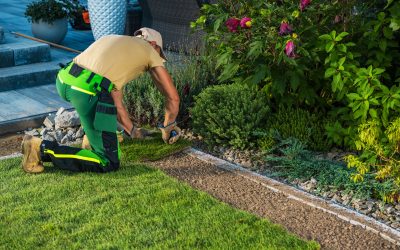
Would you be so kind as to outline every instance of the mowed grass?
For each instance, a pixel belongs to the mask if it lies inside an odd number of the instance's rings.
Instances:
[[[243,211],[238,210],[218,201],[206,193],[195,190],[183,183],[179,182],[160,171],[146,166],[140,160],[156,159],[188,146],[188,142],[183,141],[173,146],[165,145],[158,138],[147,141],[126,143],[122,145],[124,161],[119,171],[106,174],[84,173],[71,173],[46,165],[46,172],[38,175],[25,174],[20,168],[21,158],[11,159],[0,161],[0,249],[132,249],[199,248],[222,249],[319,249],[318,243],[304,241],[289,233],[281,227]]]

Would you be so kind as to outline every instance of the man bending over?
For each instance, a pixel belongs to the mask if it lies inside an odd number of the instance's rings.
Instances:
[[[146,71],[150,73],[155,84],[166,99],[165,117],[161,129],[163,141],[170,144],[177,142],[180,136],[180,130],[175,121],[179,110],[179,97],[170,75],[164,67],[166,58],[162,48],[162,37],[157,31],[147,28],[143,28],[135,32],[135,37],[129,36],[113,35],[105,36],[95,42],[60,71],[57,76],[56,85],[59,95],[65,100],[71,103],[78,113],[84,130],[92,150],[78,148],[59,145],[57,142],[43,140],[26,134],[22,142],[23,160],[22,164],[23,170],[29,173],[40,173],[44,171],[43,162],[52,162],[55,166],[65,170],[76,171],[108,172],[118,170],[120,163],[120,151],[117,136],[117,121],[121,124],[125,132],[133,138],[144,138],[144,130],[134,127],[123,102],[123,86]]]

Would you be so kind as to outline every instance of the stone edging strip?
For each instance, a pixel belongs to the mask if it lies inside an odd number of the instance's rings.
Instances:
[[[331,214],[344,221],[351,223],[352,225],[359,226],[366,230],[371,232],[396,245],[400,246],[400,232],[374,219],[329,201],[323,199],[270,178],[253,172],[238,165],[229,162],[192,148],[191,148],[184,151],[184,153],[208,163],[214,164],[218,167],[228,171],[233,172],[251,181],[261,185],[275,192],[284,194],[289,199],[295,200],[309,206],[323,211],[323,212]]]
[[[0,156],[0,161],[2,160],[14,158],[20,157],[23,155],[20,153],[15,153],[5,156]]]

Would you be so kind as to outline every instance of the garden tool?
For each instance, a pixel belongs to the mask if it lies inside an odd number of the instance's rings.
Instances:
[[[21,147],[23,155],[23,159],[22,164],[23,170],[28,173],[40,173],[44,171],[44,168],[41,160],[40,153],[40,148],[42,141],[42,140],[36,137],[34,137],[30,135],[25,135],[22,142]]]
[[[165,126],[164,126],[161,124],[158,126],[162,133],[162,138],[165,143],[172,144],[176,142],[180,138],[181,134],[181,129],[177,126],[177,122],[175,121]]]

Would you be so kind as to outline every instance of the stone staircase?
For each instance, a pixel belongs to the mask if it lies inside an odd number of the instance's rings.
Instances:
[[[49,45],[37,42],[24,38],[2,33],[0,28],[0,61],[0,134],[22,130],[30,127],[34,127],[41,123],[48,114],[57,111],[59,107],[71,108],[70,104],[65,102],[59,97],[55,88],[55,81],[56,75],[59,69],[58,63],[66,63],[71,60],[74,55],[54,50]]]
[[[59,68],[57,64],[66,60],[58,60],[52,61],[50,47],[49,45],[22,38],[11,37],[6,40],[6,43],[0,45],[0,91],[4,91],[24,88],[47,84],[54,83],[55,76]]]

